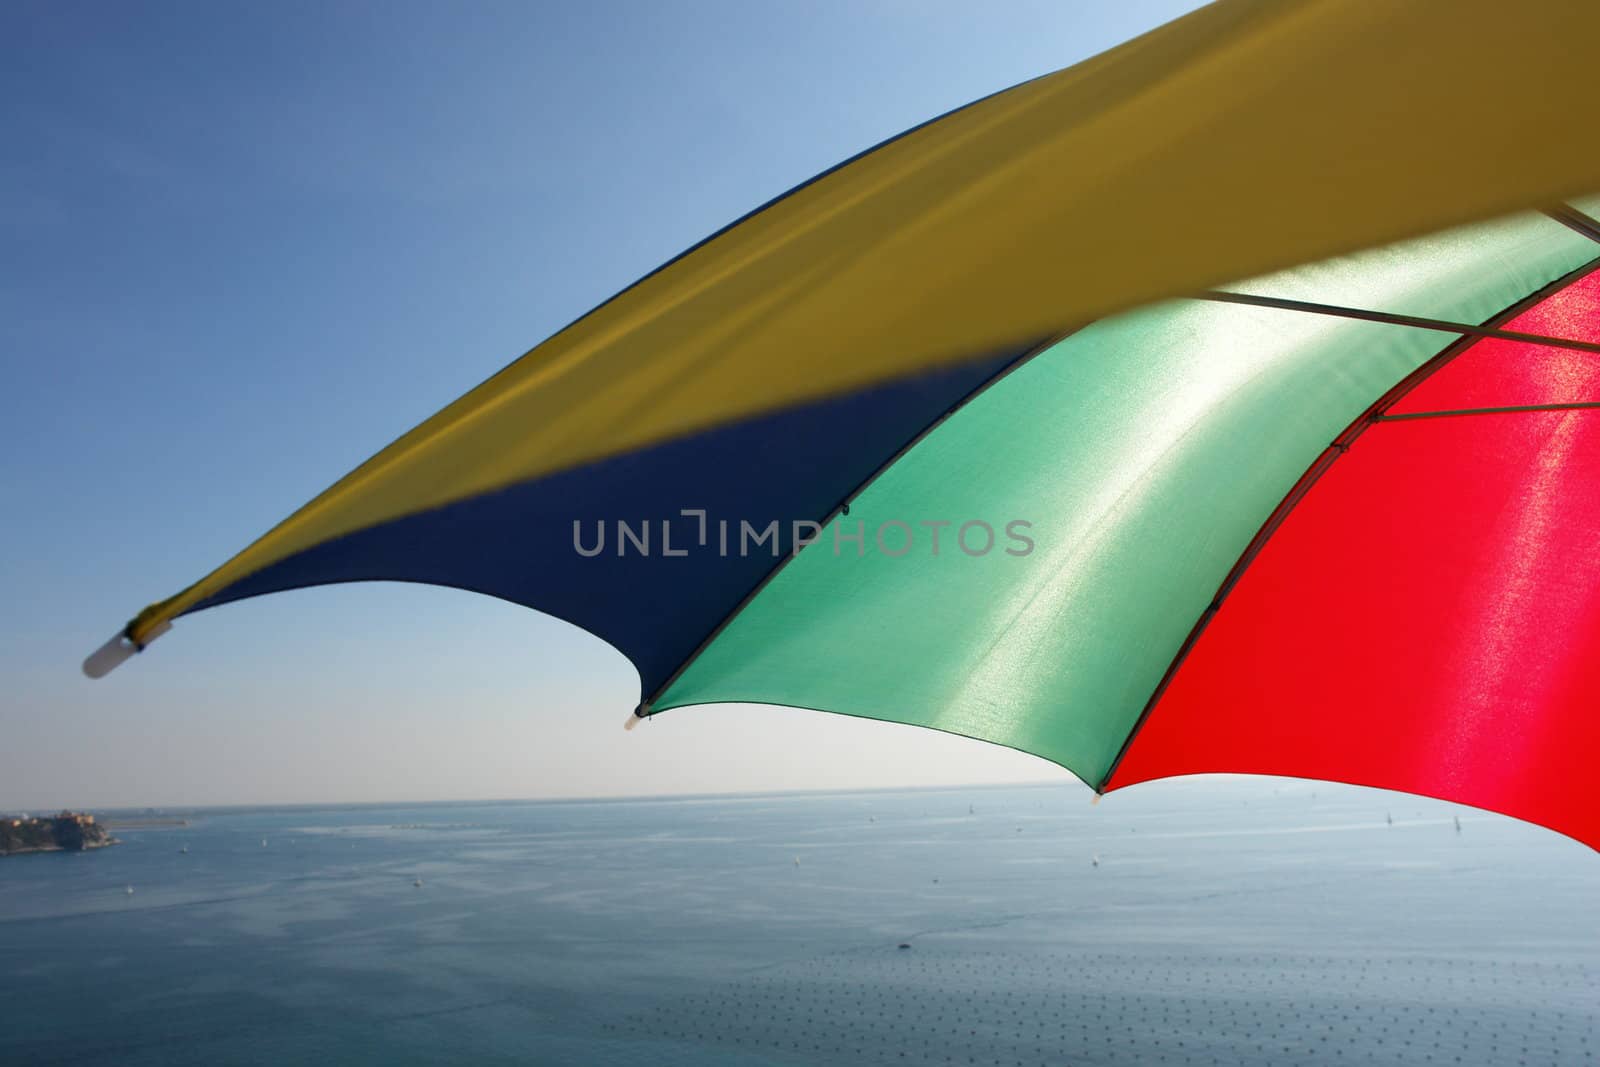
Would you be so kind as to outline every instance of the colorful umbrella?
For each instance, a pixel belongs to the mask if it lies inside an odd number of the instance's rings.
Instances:
[[[428,582],[488,593],[567,619],[621,649],[641,674],[640,717],[704,702],[774,703],[914,723],[1011,746],[1058,762],[1100,791],[1172,774],[1223,770],[1317,777],[1423,793],[1524,817],[1600,846],[1600,809],[1587,782],[1600,742],[1600,227],[1584,194],[1600,188],[1600,144],[1577,126],[1592,81],[1580,43],[1600,39],[1600,6],[1559,2],[1526,5],[1231,2],[1212,6],[1078,66],[992,96],[909,132],[792,191],[641,280],[412,430],[196,584],[140,614],[84,667],[99,675],[190,612],[273,591],[360,579]]]

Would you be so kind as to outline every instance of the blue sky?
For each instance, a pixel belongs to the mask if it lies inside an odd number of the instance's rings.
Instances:
[[[638,696],[633,668],[599,641],[531,611],[455,591],[379,584],[284,593],[185,618],[147,654],[96,684],[79,676],[76,664],[141,606],[187,585],[400,433],[596,303],[735,217],[845,157],[968,100],[1082,59],[1179,15],[1190,3],[712,3],[553,5],[526,3],[10,3],[1,15],[0,296],[0,501],[0,806],[242,803],[701,792],[1065,777],[1036,758],[919,730],[804,712],[732,707],[676,711],[627,736],[618,727]]]

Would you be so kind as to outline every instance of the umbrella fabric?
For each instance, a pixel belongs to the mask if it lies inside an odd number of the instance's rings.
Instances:
[[[1083,64],[969,105],[812,180],[636,283],[398,440],[211,574],[133,619],[125,634],[140,647],[178,615],[268,592],[357,579],[420,581],[474,590],[549,612],[612,642],[640,671],[642,713],[719,700],[790,704],[936,727],[1040,754],[1102,789],[1195,769],[1311,774],[1479,802],[1599,842],[1569,761],[1599,754],[1576,709],[1597,691],[1583,665],[1598,624],[1589,570],[1597,515],[1580,488],[1595,464],[1592,410],[1470,411],[1600,402],[1585,373],[1600,361],[1590,270],[1600,250],[1586,200],[1558,219],[1529,213],[1600,188],[1600,143],[1570,133],[1588,76],[1568,51],[1600,30],[1600,7],[1551,2],[1506,23],[1498,4],[1219,3]],[[1448,324],[1496,324],[1546,341],[1454,339]],[[1227,289],[1266,307],[1185,296],[1251,275]],[[1467,76],[1474,55],[1493,57],[1495,79]]]
[[[1111,778],[1110,787],[1201,770],[1234,770],[1345,780],[1455,799],[1537,821],[1595,845],[1600,839],[1592,766],[1600,751],[1600,451],[1600,360],[1589,354],[1486,339],[1454,357],[1371,422],[1288,515],[1232,589],[1225,608],[1197,639]],[[1512,319],[1512,326],[1600,341],[1600,274],[1589,274]]]
[[[1592,353],[1490,340],[1454,347],[1416,329],[1185,300],[1106,320],[1067,338],[985,392],[852,499],[845,527],[950,519],[938,557],[920,527],[921,548],[897,557],[823,539],[781,570],[652,706],[744,701],[803,706],[931,726],[1044,755],[1099,788],[1198,771],[1249,771],[1335,779],[1441,796],[1527,817],[1591,841],[1600,838],[1584,766],[1600,752],[1600,726],[1591,714],[1600,686],[1600,506],[1599,485],[1600,411],[1581,409],[1424,419],[1403,416],[1511,405],[1600,402],[1600,360]],[[1491,320],[1513,290],[1553,293],[1507,325],[1600,341],[1600,245],[1534,217],[1302,269],[1239,288],[1290,295],[1313,292],[1394,310]],[[967,557],[953,541],[959,523],[978,519],[1000,528],[1014,517],[1031,521],[1032,554]],[[1295,504],[1230,591],[1228,579],[1287,497]],[[1373,403],[1421,367],[1433,372],[1372,425]],[[1478,288],[1491,274],[1512,288]]]

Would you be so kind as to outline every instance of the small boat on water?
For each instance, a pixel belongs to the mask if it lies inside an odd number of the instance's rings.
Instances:
[[[180,854],[188,854],[190,850],[186,844],[180,848]]]
[[[126,895],[133,895],[135,891],[133,886],[129,885],[125,889]]]
[[[419,888],[423,886],[423,882],[420,878],[414,879],[414,887]]]

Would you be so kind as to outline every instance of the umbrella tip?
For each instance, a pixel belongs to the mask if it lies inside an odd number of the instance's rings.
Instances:
[[[648,714],[648,705],[642,703],[630,712],[623,726],[625,731],[632,731]]]
[[[83,660],[82,671],[88,678],[97,679],[105,676],[126,660],[141,651],[157,638],[171,629],[171,623],[164,621],[156,626],[147,636],[143,643],[136,642],[128,634],[126,627]]]

